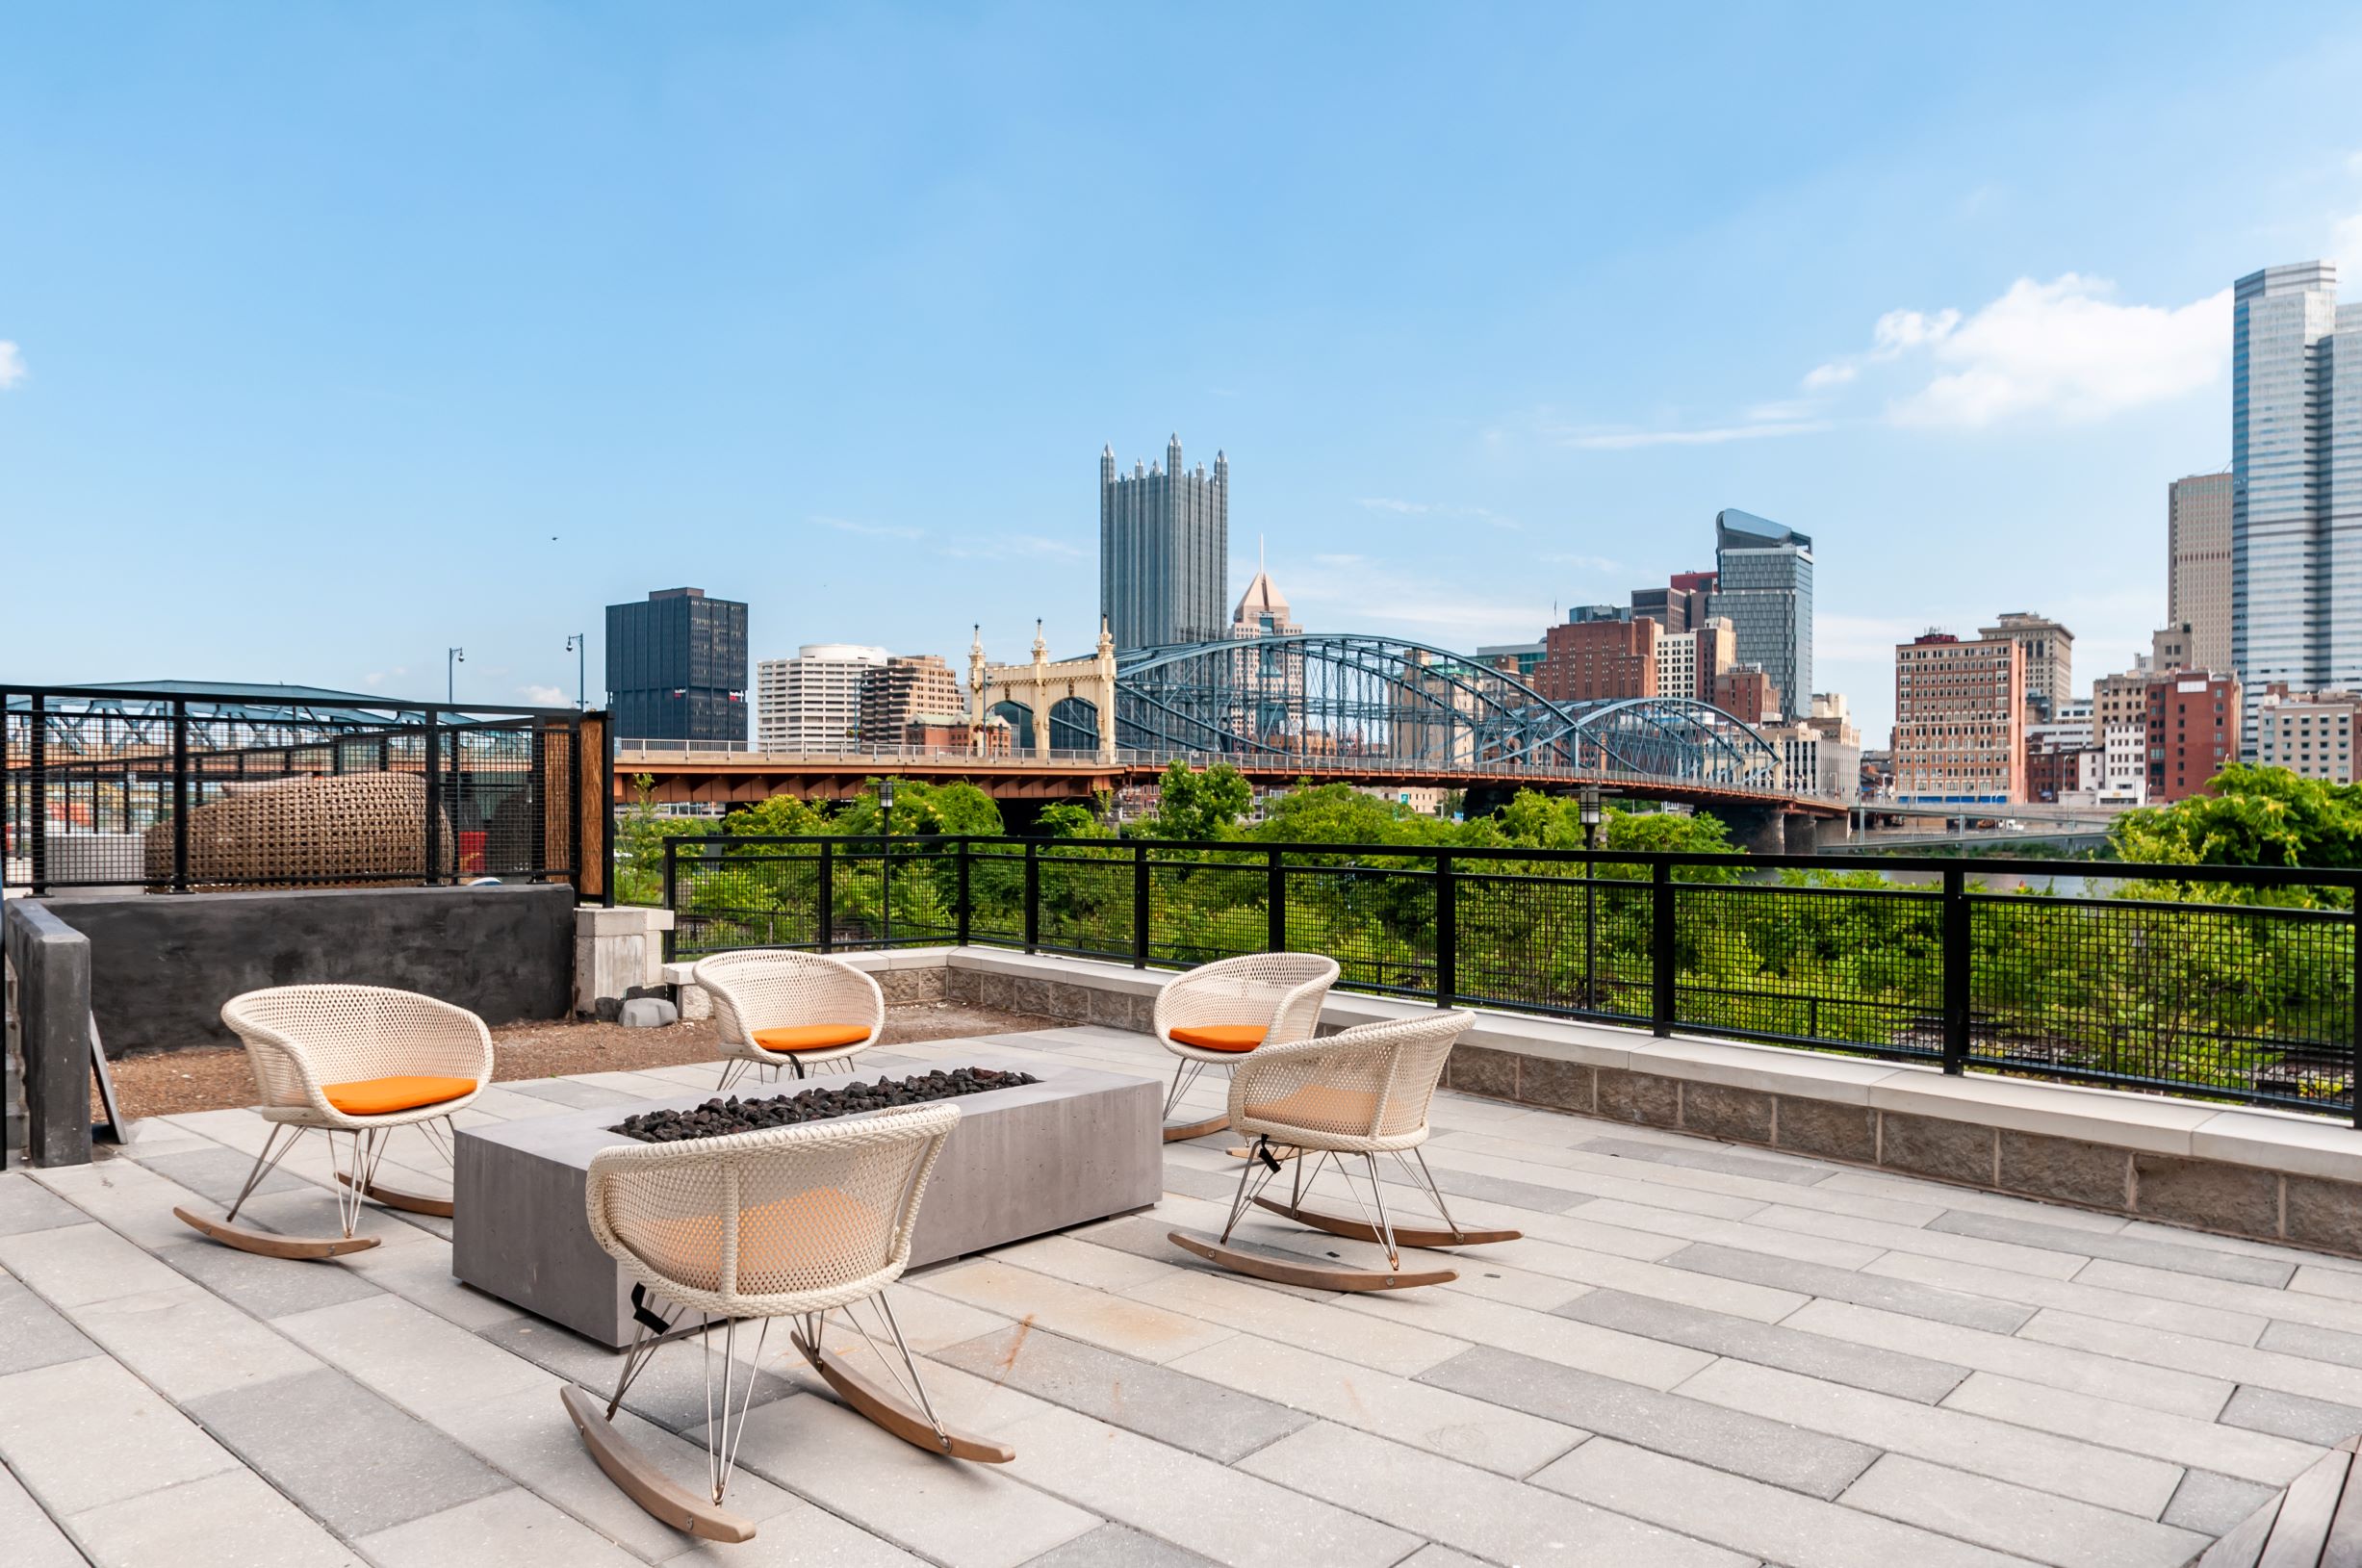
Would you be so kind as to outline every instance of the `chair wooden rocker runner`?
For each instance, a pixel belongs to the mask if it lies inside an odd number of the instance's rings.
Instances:
[[[1252,1141],[1225,1227],[1219,1239],[1177,1229],[1168,1238],[1180,1247],[1229,1271],[1266,1279],[1322,1290],[1376,1291],[1448,1282],[1458,1277],[1455,1269],[1403,1271],[1400,1247],[1441,1248],[1517,1240],[1518,1230],[1466,1228],[1452,1219],[1419,1148],[1428,1137],[1428,1107],[1453,1042],[1474,1019],[1467,1012],[1447,1012],[1428,1017],[1363,1025],[1330,1036],[1262,1047],[1241,1063],[1232,1079],[1229,1120]],[[1297,1254],[1232,1243],[1232,1233],[1249,1209],[1257,1206],[1330,1235],[1379,1244],[1387,1253],[1384,1270],[1343,1266]],[[1433,1201],[1435,1223],[1400,1225],[1389,1214],[1376,1161],[1390,1154],[1412,1186]],[[1304,1207],[1305,1195],[1326,1170],[1336,1172],[1361,1218]],[[1283,1205],[1263,1194],[1282,1170],[1293,1171],[1291,1199]],[[1358,1155],[1367,1171],[1368,1203],[1345,1162]]]
[[[770,1080],[784,1067],[800,1079],[816,1067],[844,1064],[877,1041],[886,1020],[882,990],[871,976],[837,959],[789,950],[753,949],[720,954],[697,963],[694,981],[710,993],[724,1059],[716,1092],[726,1092],[751,1067],[759,1067]]]
[[[959,1119],[958,1106],[938,1102],[821,1122],[668,1144],[629,1144],[600,1150],[590,1164],[585,1202],[593,1235],[638,1283],[632,1294],[638,1327],[612,1396],[604,1401],[574,1385],[562,1390],[563,1402],[595,1460],[618,1486],[655,1518],[699,1537],[740,1542],[755,1535],[754,1524],[723,1508],[771,1319],[793,1318],[793,1346],[848,1406],[893,1434],[930,1452],[983,1462],[1007,1462],[1012,1449],[949,1427],[936,1413],[885,1293],[908,1265],[920,1199],[942,1145]],[[709,1487],[702,1497],[672,1480],[612,1427],[613,1415],[658,1347],[692,1333],[705,1338]],[[837,1312],[898,1388],[874,1381],[822,1341],[831,1314]],[[736,1355],[737,1325],[749,1318],[761,1322],[751,1361]],[[854,1317],[866,1302],[882,1337]]]
[[[1220,1131],[1231,1123],[1228,1113],[1179,1125],[1170,1121],[1185,1094],[1210,1066],[1229,1071],[1251,1053],[1267,1045],[1304,1039],[1315,1033],[1325,997],[1341,971],[1333,960],[1315,954],[1273,953],[1248,955],[1212,963],[1182,972],[1166,984],[1155,1000],[1152,1017],[1155,1036],[1179,1061],[1163,1111],[1165,1142],[1184,1141]]]
[[[452,1156],[449,1117],[472,1102],[493,1076],[493,1045],[482,1020],[464,1009],[414,992],[365,986],[321,984],[272,988],[243,993],[224,1004],[220,1016],[244,1044],[270,1132],[240,1193],[220,1219],[176,1206],[175,1217],[210,1238],[245,1251],[282,1258],[322,1259],[374,1247],[378,1240],[356,1234],[363,1199],[416,1213],[449,1217],[451,1199],[393,1189],[376,1180],[388,1135],[400,1126],[416,1126],[448,1166]],[[330,1237],[287,1236],[237,1223],[238,1213],[265,1179],[313,1129],[326,1134],[336,1168],[340,1235]]]

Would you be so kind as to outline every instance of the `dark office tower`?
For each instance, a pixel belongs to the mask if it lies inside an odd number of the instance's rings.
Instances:
[[[1164,466],[1136,464],[1129,475],[1118,475],[1112,447],[1104,448],[1100,465],[1101,536],[1101,609],[1118,650],[1221,639],[1228,631],[1227,557],[1228,464],[1220,451],[1210,476],[1202,464],[1193,473],[1184,471],[1178,435],[1169,440]]]
[[[1743,511],[1727,508],[1716,516],[1716,571],[1708,613],[1733,622],[1736,662],[1760,667],[1780,695],[1784,711],[1794,717],[1809,713],[1812,681],[1812,551],[1810,538]]]
[[[609,605],[606,609],[606,684],[619,738],[743,743],[748,738],[749,674],[746,604],[706,598],[702,588],[651,591],[647,601]]]

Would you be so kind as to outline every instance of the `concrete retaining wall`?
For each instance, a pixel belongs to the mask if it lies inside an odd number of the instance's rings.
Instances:
[[[0,913],[10,985],[12,1090],[21,1090],[25,1107],[23,1154],[35,1165],[49,1167],[89,1163],[91,1157],[90,1096],[91,1081],[90,1021],[92,948],[88,940],[38,903],[12,898]],[[8,1163],[16,1164],[21,1156],[12,1149]]]
[[[89,938],[89,976],[100,1031],[108,1051],[235,1043],[218,1016],[221,1003],[240,992],[268,986],[310,982],[372,984],[422,991],[474,1011],[490,1023],[564,1017],[570,1010],[575,939],[575,891],[565,885],[506,885],[473,887],[399,887],[59,898],[45,902],[48,914]]]

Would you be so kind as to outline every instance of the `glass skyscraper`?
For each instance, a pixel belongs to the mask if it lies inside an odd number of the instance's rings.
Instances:
[[[606,683],[618,736],[632,738],[745,742],[748,729],[748,606],[743,603],[707,598],[700,588],[652,591],[647,600],[606,606]]]
[[[2269,682],[2283,681],[2295,690],[2362,689],[2362,304],[2338,305],[2335,264],[2316,261],[2265,269],[2238,280],[2234,289],[2231,536],[2231,657],[2246,691],[2260,693]],[[2248,751],[2254,738],[2251,720],[2244,732]]]
[[[1184,472],[1181,444],[1173,435],[1163,467],[1136,465],[1129,475],[1118,475],[1112,447],[1104,449],[1100,462],[1101,512],[1101,609],[1118,650],[1221,639],[1228,635],[1227,555],[1228,465],[1220,451],[1210,476],[1202,464],[1193,473]]]
[[[1759,665],[1777,688],[1782,711],[1792,718],[1810,714],[1813,674],[1813,557],[1810,537],[1738,509],[1725,509],[1716,515],[1716,580],[1707,608],[1708,617],[1726,617],[1733,622],[1736,663]]]

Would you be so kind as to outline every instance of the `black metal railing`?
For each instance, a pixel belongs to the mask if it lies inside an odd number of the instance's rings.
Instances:
[[[2360,872],[1890,857],[1871,872],[1850,857],[946,836],[776,838],[719,835],[667,840],[662,899],[677,914],[668,958],[763,944],[818,950],[970,942],[1133,964],[1185,965],[1259,950],[1321,951],[1338,960],[1344,987],[1370,992],[1787,1044],[1887,1059],[2277,1106],[2355,1118]]]
[[[181,688],[0,687],[0,885],[36,895],[77,888],[126,887],[176,892],[281,886],[444,883],[488,877],[603,887],[604,716],[563,709],[423,706],[324,692],[213,692]]]

